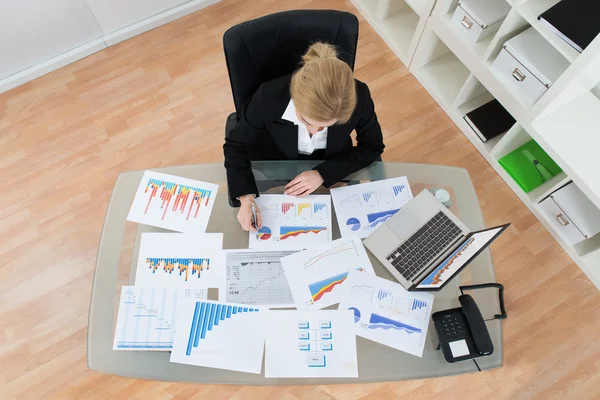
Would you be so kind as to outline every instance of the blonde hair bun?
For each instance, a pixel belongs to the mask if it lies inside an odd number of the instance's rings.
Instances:
[[[333,45],[320,42],[311,45],[302,59],[304,65],[293,74],[290,87],[290,93],[297,110],[304,116],[317,121],[323,122],[335,120],[339,123],[347,123],[352,115],[357,102],[355,82],[352,70],[348,64],[338,58],[336,49]]]
[[[333,45],[320,42],[317,42],[310,46],[306,54],[301,58],[305,64],[309,62],[314,60],[321,59],[333,58],[337,59],[337,51]]]

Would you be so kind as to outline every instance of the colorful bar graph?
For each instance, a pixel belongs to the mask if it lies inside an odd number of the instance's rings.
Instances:
[[[194,347],[198,347],[200,340],[205,339],[208,332],[216,329],[220,322],[229,319],[238,314],[252,312],[258,312],[260,309],[234,306],[204,302],[196,302],[186,351],[186,355],[190,356]]]
[[[310,203],[299,203],[297,208],[298,216],[300,216],[301,215],[303,210],[305,209],[309,209],[310,207]]]
[[[282,203],[282,210],[283,214],[286,214],[290,209],[294,207],[294,203]]]
[[[315,203],[313,206],[313,211],[315,214],[322,210],[326,209],[326,204],[324,203]]]
[[[194,273],[199,279],[202,271],[210,269],[210,259],[206,258],[162,258],[158,257],[156,258],[146,258],[146,263],[154,274],[158,270],[162,270],[163,272],[171,274],[174,270],[176,265],[177,265],[179,273],[187,282],[190,277],[190,270],[193,277]]]
[[[398,196],[399,194],[403,192],[403,191],[406,187],[406,186],[402,184],[403,185],[395,185],[393,186],[394,196]]]
[[[427,307],[428,303],[417,299],[414,299],[412,305],[412,309],[410,310],[420,309],[426,307]]]
[[[211,190],[176,184],[171,182],[152,178],[148,180],[144,193],[150,193],[144,214],[147,214],[154,199],[158,196],[161,200],[160,207],[163,211],[162,219],[164,220],[167,212],[178,212],[182,214],[186,213],[186,219],[188,221],[194,210],[193,218],[196,218],[202,205],[207,206],[211,195]],[[172,207],[170,206],[173,195],[175,198]]]

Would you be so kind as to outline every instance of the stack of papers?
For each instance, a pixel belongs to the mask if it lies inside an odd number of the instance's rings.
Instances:
[[[218,185],[152,172],[145,172],[129,213],[129,220],[168,229],[179,233],[142,233],[134,286],[123,286],[114,338],[114,350],[171,351],[170,362],[257,374],[261,374],[264,354],[265,377],[358,377],[356,334],[416,356],[422,356],[433,300],[430,294],[408,293],[397,283],[377,277],[361,240],[395,213],[413,197],[405,177],[331,190],[343,238],[332,241],[332,208],[330,196],[318,195],[299,198],[282,195],[263,195],[256,200],[262,216],[262,229],[249,233],[249,249],[223,250],[223,233],[205,233],[218,189]],[[207,300],[208,288],[219,288],[219,301]],[[338,310],[320,310],[338,304]],[[296,308],[296,310],[271,311],[277,308]]]

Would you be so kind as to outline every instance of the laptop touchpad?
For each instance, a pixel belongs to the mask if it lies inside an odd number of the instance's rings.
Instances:
[[[400,215],[390,221],[387,226],[400,240],[404,240],[406,238],[415,230],[421,225],[420,219],[409,209],[405,209],[407,210],[402,211]]]

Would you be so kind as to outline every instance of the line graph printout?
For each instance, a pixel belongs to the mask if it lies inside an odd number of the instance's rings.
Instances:
[[[353,315],[350,311],[328,310],[320,311],[284,311],[270,312],[267,325],[265,359],[265,377],[269,378],[314,377],[358,377],[356,338],[353,329]]]
[[[204,233],[207,226],[218,190],[219,185],[150,171],[145,171],[132,204],[127,220],[143,224],[150,225],[179,232]]]
[[[224,256],[222,252],[223,233],[197,234],[166,233],[142,233],[136,273],[135,285],[145,287],[205,288],[210,287],[214,288],[218,287],[219,272],[224,266]]]
[[[178,303],[184,298],[205,300],[208,293],[206,289],[198,290],[167,288],[145,288],[130,286],[122,286],[121,295],[113,344],[113,350],[162,351],[172,350],[174,338]]]
[[[290,308],[295,306],[293,297],[281,263],[281,258],[294,253],[295,251],[234,250],[233,250],[228,250],[226,254],[225,267],[219,280],[219,301],[234,302],[249,305],[256,305],[271,308]]]
[[[374,275],[374,271],[364,247],[360,239],[355,238],[344,238],[333,241],[331,249],[310,249],[287,256],[282,259],[282,263],[297,309],[320,309],[340,302],[349,272],[356,271]]]
[[[339,303],[339,310],[350,310],[354,313],[355,329],[356,335],[408,353],[418,357],[422,357],[434,299],[433,294],[418,292],[408,292],[399,284],[374,275],[362,274],[350,271],[343,300]]]
[[[283,195],[268,195],[257,197],[256,202],[261,214],[262,226],[258,233],[249,232],[249,248],[268,249],[282,249],[301,250],[307,248],[325,248],[331,245],[332,232],[331,199],[329,195],[312,195],[302,198]]]
[[[399,177],[367,183],[336,188],[331,190],[331,194],[337,217],[338,223],[342,237],[346,237],[350,235],[357,235],[361,238],[366,238],[371,232],[390,218],[413,198],[407,177]]]
[[[236,303],[227,303],[205,300],[185,299],[178,308],[175,338],[170,360],[172,362],[221,369],[261,374],[265,337],[265,327],[267,310]]]

